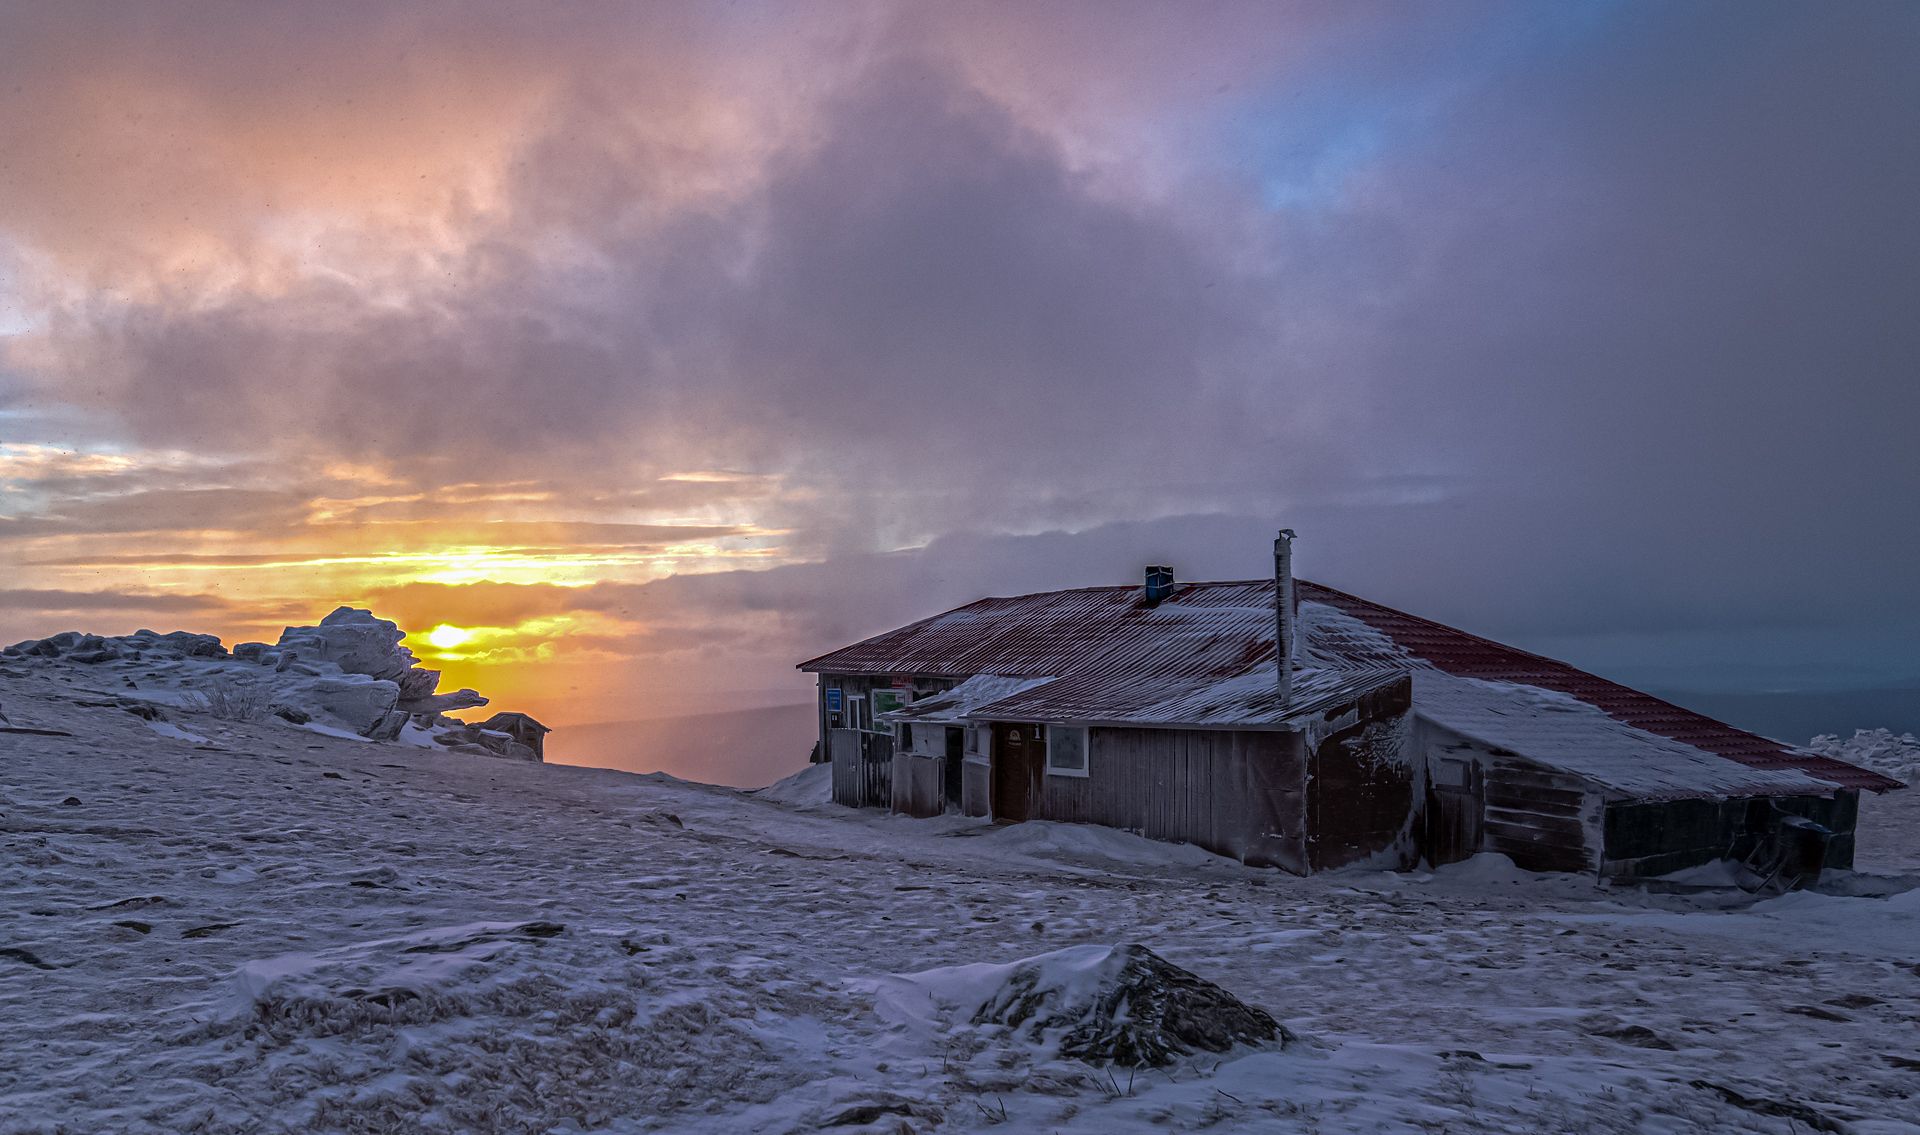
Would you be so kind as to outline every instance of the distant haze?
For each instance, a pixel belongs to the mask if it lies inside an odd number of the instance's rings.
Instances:
[[[1646,686],[1721,697],[1920,688],[1920,222],[1920,4],[1735,2],[891,4],[160,3],[9,4],[0,19],[0,638],[177,627],[265,640],[347,602],[400,621],[430,665],[562,727],[806,700],[797,660],[987,594],[1132,581],[1152,561],[1191,579],[1263,576],[1273,528],[1296,527],[1301,575]],[[1897,702],[1856,700],[1857,709],[1753,721],[1897,726]]]

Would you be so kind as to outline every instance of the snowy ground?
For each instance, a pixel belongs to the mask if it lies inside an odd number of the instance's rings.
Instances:
[[[0,1132],[912,1131],[1639,1132],[1920,1132],[1920,893],[1883,878],[1855,882],[1892,898],[1797,895],[1762,903],[1601,891],[1580,878],[1524,876],[1485,860],[1426,876],[1356,873],[1297,879],[1098,829],[907,820],[825,806],[820,776],[759,797],[652,776],[501,761],[323,736],[277,724],[233,726],[176,712],[168,732],[119,709],[78,707],[71,687],[0,672],[0,706],[16,725],[74,735],[0,734]],[[1072,945],[1137,941],[1271,1012],[1306,1040],[1281,1051],[1244,1051],[1132,1076],[1083,1066],[948,1015],[937,1002],[902,1011],[888,975],[1018,959]],[[1868,802],[1861,864],[1885,875],[1920,870],[1920,801],[1912,791]]]

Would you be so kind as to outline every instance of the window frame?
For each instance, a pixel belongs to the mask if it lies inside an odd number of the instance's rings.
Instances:
[[[1045,775],[1072,778],[1089,778],[1091,771],[1090,728],[1083,726],[1050,723],[1045,725],[1046,735]],[[1081,765],[1077,768],[1054,765],[1054,755],[1057,751],[1054,740],[1056,730],[1064,731],[1071,730],[1079,733]]]

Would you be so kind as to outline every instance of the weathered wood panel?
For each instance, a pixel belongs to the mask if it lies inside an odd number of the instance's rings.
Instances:
[[[1252,863],[1305,872],[1304,764],[1297,735],[1268,732],[1092,728],[1089,733],[1088,777],[1044,776],[1036,817],[1069,822],[1095,823],[1137,832],[1150,838],[1190,843]]]
[[[1781,813],[1805,817],[1833,831],[1825,861],[1827,868],[1850,868],[1853,861],[1858,792],[1839,789],[1832,797],[1814,796],[1744,798],[1650,802],[1618,800],[1606,804],[1602,825],[1603,837],[1602,873],[1610,877],[1633,878],[1655,876],[1725,858],[1744,860],[1769,833]]]
[[[1362,703],[1356,722],[1324,738],[1314,747],[1310,762],[1309,799],[1309,853],[1312,870],[1329,869],[1365,860],[1377,860],[1384,866],[1409,866],[1417,857],[1413,829],[1418,817],[1415,755],[1413,748],[1410,689],[1404,682]]]
[[[1441,863],[1464,857],[1461,852],[1491,851],[1506,855],[1527,870],[1591,872],[1600,864],[1597,834],[1601,801],[1597,792],[1581,779],[1528,761],[1509,751],[1484,745],[1425,720],[1418,731],[1431,783],[1428,792],[1427,846],[1422,849],[1429,862]],[[1470,828],[1478,830],[1478,846],[1436,845],[1436,837],[1465,836]],[[1462,764],[1472,767],[1465,787],[1447,787],[1436,782],[1455,775]],[[1477,823],[1469,823],[1463,811],[1476,805],[1480,811]]]
[[[1483,822],[1484,849],[1505,854],[1523,869],[1540,871],[1591,872],[1597,867],[1598,848],[1591,846],[1592,819],[1599,806],[1598,798],[1580,779],[1513,758],[1494,757],[1483,765],[1487,808]]]
[[[865,807],[863,778],[861,774],[861,748],[859,735],[850,729],[834,729],[827,735],[833,768],[832,777],[832,796],[835,803],[851,807]]]
[[[833,756],[833,797],[835,802],[852,807],[889,807],[892,801],[892,741],[887,736],[846,729],[834,729],[831,734],[829,743]]]
[[[891,677],[877,678],[853,675],[818,674],[818,714],[822,731],[819,749],[820,759],[833,761],[833,797],[836,802],[855,807],[891,807],[893,740],[887,731],[854,731],[847,707],[853,698],[869,699],[874,689],[907,689],[917,698],[946,690],[956,683],[951,678],[917,675],[897,682]],[[834,714],[827,709],[826,691],[831,688],[841,690],[843,710]]]

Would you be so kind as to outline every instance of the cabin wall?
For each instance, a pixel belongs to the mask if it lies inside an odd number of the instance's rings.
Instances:
[[[1379,689],[1353,705],[1330,712],[1309,727],[1304,738],[1309,757],[1308,846],[1310,868],[1317,871],[1364,862],[1381,868],[1398,869],[1412,866],[1418,859],[1416,834],[1424,809],[1419,755],[1414,743],[1409,680]]]
[[[1827,849],[1826,868],[1852,868],[1859,793],[1843,790],[1832,796],[1765,797],[1647,802],[1614,799],[1604,807],[1602,875],[1618,878],[1642,878],[1656,876],[1726,858],[1744,860],[1773,829],[1779,812],[1802,816],[1826,827],[1835,834]]]
[[[1300,735],[1282,732],[1111,728],[1089,730],[1087,777],[1044,775],[1035,818],[1104,825],[1133,831],[1153,839],[1190,843],[1257,866],[1274,866],[1304,874],[1309,868],[1306,846],[1305,759]]]
[[[1502,853],[1523,869],[1539,871],[1592,872],[1599,867],[1602,798],[1585,780],[1530,762],[1510,751],[1484,745],[1423,719],[1417,731],[1428,775],[1429,821],[1423,827],[1422,855],[1432,864],[1463,858],[1466,847],[1448,843],[1440,833],[1451,818],[1469,826],[1472,850]],[[1466,778],[1465,790],[1452,784],[1458,775]]]
[[[870,699],[873,690],[905,689],[915,699],[951,688],[955,680],[944,677],[917,675],[904,679],[905,686],[897,685],[894,677],[820,674],[818,691],[822,729],[821,750],[833,764],[833,801],[851,807],[894,807],[894,745],[891,731],[857,730],[849,727],[848,698]],[[840,713],[828,712],[826,700],[828,688],[840,689],[843,699]]]
[[[893,811],[920,818],[939,816],[946,810],[945,781],[947,758],[946,743],[947,725],[925,722],[906,726],[903,737],[896,739],[891,772],[891,807]]]

